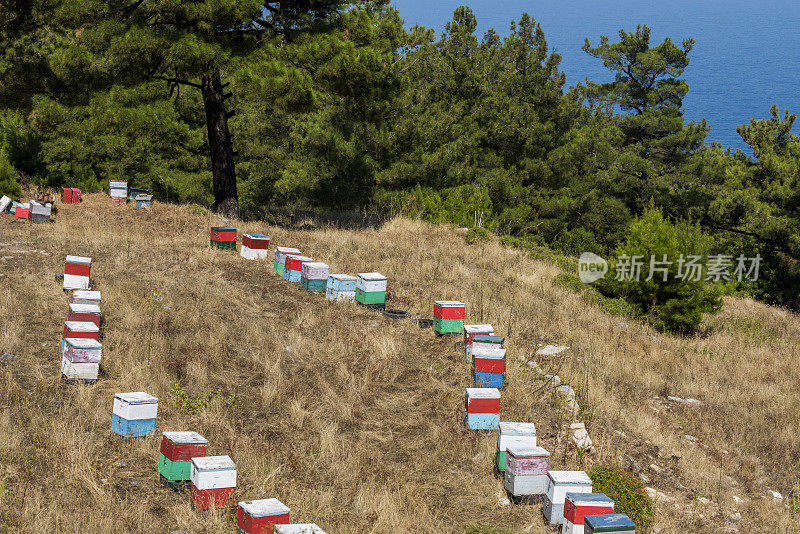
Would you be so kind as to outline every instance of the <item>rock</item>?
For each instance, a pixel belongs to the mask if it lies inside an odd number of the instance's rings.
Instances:
[[[744,501],[743,499],[735,495],[734,494],[733,499],[734,503],[739,504],[743,503]]]
[[[9,353],[3,353],[0,357],[0,361],[8,361],[17,359],[18,358],[14,355]]]
[[[782,494],[778,492],[773,490],[768,490],[768,495],[777,500],[783,500],[783,498]]]
[[[133,481],[129,483],[131,486],[135,486],[137,487],[141,485],[142,484],[138,481]]]
[[[590,451],[594,449],[592,441],[585,427],[584,423],[580,422],[571,424],[570,427],[571,440],[579,450]]]
[[[692,443],[696,443],[698,440],[698,438],[694,436],[688,434],[684,436],[686,440]]]
[[[640,474],[639,476],[643,484],[647,484],[650,483],[650,479],[644,474]]]
[[[739,512],[735,512],[731,514],[728,517],[730,521],[736,522],[741,520],[741,515]]]
[[[711,502],[710,499],[703,497],[699,497],[698,500],[701,504],[708,504]]]
[[[662,469],[657,465],[653,463],[652,462],[649,466],[651,470],[656,471],[654,472],[660,473]]]
[[[180,530],[174,530],[169,533],[171,534],[188,534],[188,532]]]
[[[533,370],[539,374],[544,374],[544,372],[541,368],[538,363],[533,361],[529,361],[527,365],[533,369]]]
[[[651,487],[646,487],[645,489],[649,497],[654,501],[669,502],[674,501],[674,498],[670,496]]]
[[[574,389],[568,385],[561,385],[556,388],[556,392],[561,395],[568,399],[575,399],[576,397]]]
[[[108,480],[107,478],[102,478],[100,483],[107,484]]]
[[[502,507],[507,507],[511,505],[511,501],[507,498],[502,498],[497,501],[497,504]]]
[[[557,375],[553,375],[552,380],[553,384],[557,387],[561,385],[562,382],[560,377]]]
[[[525,532],[531,532],[535,525],[536,524],[532,524],[522,530]]]
[[[116,464],[113,464],[117,467],[123,467],[127,466],[127,463],[125,461],[121,460],[114,463]]]
[[[519,355],[518,357],[519,361],[524,363],[526,361],[526,357],[523,355]]]
[[[473,463],[474,462],[478,462],[484,459],[485,457],[484,453],[482,451],[472,458]]]
[[[560,354],[570,348],[566,346],[548,345],[538,350],[535,354],[538,356],[554,356]]]

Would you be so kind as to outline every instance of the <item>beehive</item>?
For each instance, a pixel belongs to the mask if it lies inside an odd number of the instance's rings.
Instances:
[[[191,503],[195,508],[204,509],[224,507],[228,506],[230,498],[236,488],[236,466],[229,456],[194,457],[190,461]]]
[[[64,324],[62,338],[64,340],[71,338],[90,339],[99,341],[99,329],[98,325],[92,322],[84,321],[65,321]]]
[[[79,303],[73,302],[68,304],[68,309],[67,320],[70,322],[91,322],[95,324],[99,327],[101,314],[100,307],[98,304],[88,303]]]
[[[44,205],[37,203],[31,202],[30,207],[29,217],[32,223],[49,223],[51,214],[51,205],[49,204]]]
[[[343,274],[333,274],[328,277],[326,288],[326,299],[335,302],[353,302],[355,299],[356,284],[357,278],[354,276]]]
[[[506,469],[504,473],[504,488],[515,497],[540,497],[545,495],[547,488],[547,473],[550,467],[550,453],[545,449],[539,446],[517,445],[512,445],[506,448]]]
[[[496,460],[497,468],[501,473],[505,471],[506,465],[506,451],[508,446],[514,445],[537,446],[537,438],[535,423],[517,422],[500,422],[498,426],[498,435],[496,443]]]
[[[466,348],[467,363],[472,366],[473,362],[473,351],[477,348],[478,350],[483,349],[494,349],[505,348],[505,338],[501,336],[490,335],[486,334],[476,334],[473,338],[471,345]]]
[[[467,429],[476,430],[493,430],[498,428],[500,415],[500,404],[501,396],[499,390],[494,388],[467,388],[465,391],[465,425]]]
[[[276,525],[274,532],[276,534],[325,534],[325,532],[317,525],[313,523],[307,523],[305,524],[292,524]]]
[[[136,200],[137,197],[141,195],[149,195],[150,192],[149,187],[139,186],[131,186],[129,189],[129,200]]]
[[[237,231],[236,228],[221,226],[211,227],[210,242],[211,247],[226,250],[236,250]]]
[[[240,254],[242,258],[250,260],[263,260],[269,258],[269,248],[270,238],[263,234],[249,232],[251,233],[244,233],[242,237],[242,241],[240,250]]]
[[[564,519],[564,511],[566,496],[567,492],[576,493],[591,493],[592,489],[592,481],[584,471],[574,471],[552,470],[548,472],[547,488],[543,510],[543,514],[550,525],[558,525],[563,523]]]
[[[301,269],[301,287],[309,292],[316,292],[325,293],[327,288],[327,280],[329,275],[330,269],[328,265],[322,262],[303,262]]]
[[[302,255],[298,249],[289,247],[276,247],[275,252],[274,267],[273,269],[276,274],[282,275],[284,271],[286,257],[290,255]]]
[[[481,344],[477,345],[473,344],[471,348],[475,386],[478,387],[487,387],[500,389],[504,387],[506,380],[505,370],[506,358],[506,349],[495,345],[487,348],[487,344]]]
[[[586,515],[605,515],[614,513],[614,501],[604,494],[598,493],[576,493],[568,492],[566,495],[564,511],[564,521],[562,529],[562,534],[584,534],[584,520]]]
[[[128,189],[126,181],[109,181],[109,196],[112,204],[125,204],[127,201]]]
[[[111,430],[124,437],[139,437],[154,434],[158,404],[157,398],[144,392],[117,393],[114,398]]]
[[[301,283],[302,264],[308,262],[313,262],[313,259],[302,255],[288,255],[285,260],[284,271],[283,269],[282,278],[290,282]]]
[[[12,200],[12,199],[5,195],[1,195],[3,196],[0,196],[0,213],[4,212],[9,205],[11,204]]]
[[[387,280],[386,276],[376,272],[357,274],[355,299],[359,304],[370,307],[379,308],[384,308],[386,300]]]
[[[101,291],[79,290],[74,290],[72,293],[71,303],[92,304],[100,304],[101,300]]]
[[[81,190],[77,188],[68,188],[62,187],[62,193],[61,200],[63,204],[67,204],[78,203],[82,201],[81,194]]]
[[[61,372],[62,378],[68,381],[80,380],[83,381],[94,381],[98,379],[99,371],[99,363],[88,363],[72,362],[64,355],[62,355],[61,366]]]
[[[146,209],[151,207],[152,201],[152,195],[144,194],[137,194],[134,199],[136,204],[136,209]]]
[[[25,219],[29,219],[30,215],[30,203],[20,203],[12,202],[12,206],[14,209],[14,214],[16,218]]]
[[[635,532],[635,524],[625,513],[618,513],[616,514],[590,515],[586,515],[584,519],[584,534],[591,534],[600,533],[611,534],[618,534],[631,532]]]
[[[164,431],[162,435],[162,439],[159,452],[158,471],[163,479],[171,483],[181,483],[190,481],[191,469],[191,459],[195,457],[205,457],[208,440],[195,431]]]
[[[240,502],[239,501],[237,515],[237,534],[273,534],[275,525],[280,524],[285,524],[289,522],[290,508],[285,505],[275,498],[257,500]]]
[[[457,301],[435,301],[434,306],[434,330],[438,335],[449,334],[462,334],[464,330],[465,304]]]
[[[98,379],[99,367],[102,355],[102,346],[98,341],[91,339],[75,339],[71,338],[65,340],[62,350],[61,369],[62,377],[67,380],[76,380],[93,381]]]
[[[474,337],[479,334],[490,335],[494,334],[493,326],[489,324],[479,324],[477,325],[464,325],[464,346],[465,350],[472,345]]]
[[[64,272],[63,289],[67,290],[84,289],[88,289],[90,285],[90,280],[91,258],[69,255],[66,256]]]

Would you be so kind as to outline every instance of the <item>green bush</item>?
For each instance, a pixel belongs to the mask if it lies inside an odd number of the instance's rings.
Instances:
[[[588,289],[587,285],[581,281],[579,277],[573,274],[562,272],[555,276],[553,280],[554,285],[577,292],[582,293]]]
[[[224,405],[231,407],[236,406],[238,400],[235,395],[230,395],[226,396],[222,394],[222,388],[218,387],[213,391],[195,398],[189,396],[185,389],[176,382],[171,380],[170,385],[170,390],[173,396],[173,401],[180,412],[189,415],[194,415],[206,407],[216,398],[220,398]]]
[[[615,504],[614,509],[616,513],[624,513],[628,515],[638,528],[647,531],[652,526],[655,512],[655,505],[648,495],[643,485],[637,478],[626,472],[617,464],[609,462],[593,466],[588,473],[592,481],[592,491],[596,493],[603,493],[613,500]]]
[[[483,228],[472,228],[467,231],[466,238],[467,243],[472,244],[481,241],[488,241],[492,239],[492,235],[487,229]]]
[[[6,153],[4,150],[0,149],[0,196],[5,195],[13,199],[19,199],[22,193],[21,187],[18,178],[18,174],[16,170],[10,162]]]

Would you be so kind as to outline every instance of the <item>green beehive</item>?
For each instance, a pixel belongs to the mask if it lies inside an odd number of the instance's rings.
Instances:
[[[236,250],[237,236],[237,229],[230,227],[211,227],[210,243],[211,247],[226,250]]]
[[[387,278],[379,273],[358,273],[357,277],[355,299],[357,303],[367,306],[380,306],[385,305],[386,299]]]

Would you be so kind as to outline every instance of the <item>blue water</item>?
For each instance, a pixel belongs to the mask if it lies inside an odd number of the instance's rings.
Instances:
[[[688,67],[683,74],[691,89],[684,101],[685,115],[688,121],[706,118],[712,129],[707,140],[750,151],[736,132],[736,127],[754,118],[767,118],[772,104],[800,115],[800,85],[796,71],[800,63],[800,48],[795,41],[800,25],[800,1],[774,0],[765,3],[739,0],[672,0],[666,1],[618,0],[393,0],[409,27],[417,24],[441,31],[458,5],[469,5],[477,16],[479,36],[489,27],[506,36],[511,20],[518,20],[522,12],[527,12],[541,24],[549,44],[561,54],[568,86],[588,79],[607,82],[612,78],[600,62],[581,51],[585,37],[596,45],[600,35],[608,35],[615,43],[620,28],[633,32],[639,23],[651,27],[651,46],[668,37],[678,44],[688,36],[695,40]]]

